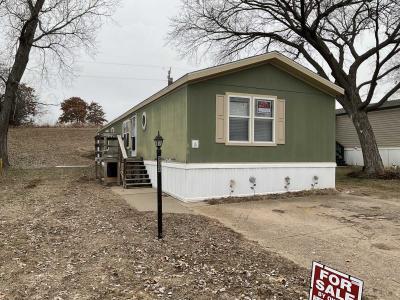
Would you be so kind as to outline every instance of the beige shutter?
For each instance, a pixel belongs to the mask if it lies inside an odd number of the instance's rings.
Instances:
[[[277,103],[276,128],[276,143],[279,144],[285,144],[285,100],[281,99],[277,99]]]
[[[216,143],[225,143],[225,138],[226,132],[225,125],[226,127],[225,118],[225,96],[223,95],[217,95],[216,98]]]

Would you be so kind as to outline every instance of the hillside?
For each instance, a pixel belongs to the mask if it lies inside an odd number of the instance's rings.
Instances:
[[[62,165],[88,165],[93,163],[94,157],[94,138],[97,128],[11,128],[9,136],[9,151],[12,167],[17,168],[35,168],[52,167]]]

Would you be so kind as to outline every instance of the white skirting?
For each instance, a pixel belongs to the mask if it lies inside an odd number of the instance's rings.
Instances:
[[[385,148],[380,146],[379,150],[383,163],[385,167],[400,166],[400,147],[389,147]],[[349,165],[363,166],[364,165],[363,161],[363,157],[361,148],[345,148],[345,162]]]
[[[314,188],[320,189],[331,188],[335,188],[335,175],[336,163],[241,163],[191,164],[164,162],[162,164],[162,180],[163,191],[183,201],[188,202],[200,201],[207,199],[228,197],[233,196],[246,196],[276,193],[283,193],[288,191],[292,191],[308,190]],[[157,184],[156,167],[156,161],[144,161],[152,183],[155,188]],[[250,181],[251,176],[255,178],[256,186],[252,189],[253,185]],[[290,184],[286,186],[287,177],[289,178]]]

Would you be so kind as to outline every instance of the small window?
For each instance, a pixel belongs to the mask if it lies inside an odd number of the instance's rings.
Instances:
[[[130,137],[129,130],[129,120],[127,120],[123,122],[122,129],[122,135],[124,142],[125,147],[128,148],[129,146],[129,135]]]
[[[229,142],[250,143],[274,143],[274,129],[275,99],[266,97],[240,96],[229,96]]]
[[[142,129],[145,130],[147,125],[147,117],[146,112],[143,112],[141,120]]]

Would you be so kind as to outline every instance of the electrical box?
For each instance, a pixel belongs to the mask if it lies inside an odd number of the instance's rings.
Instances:
[[[192,148],[194,149],[198,149],[199,147],[199,140],[192,140]]]

